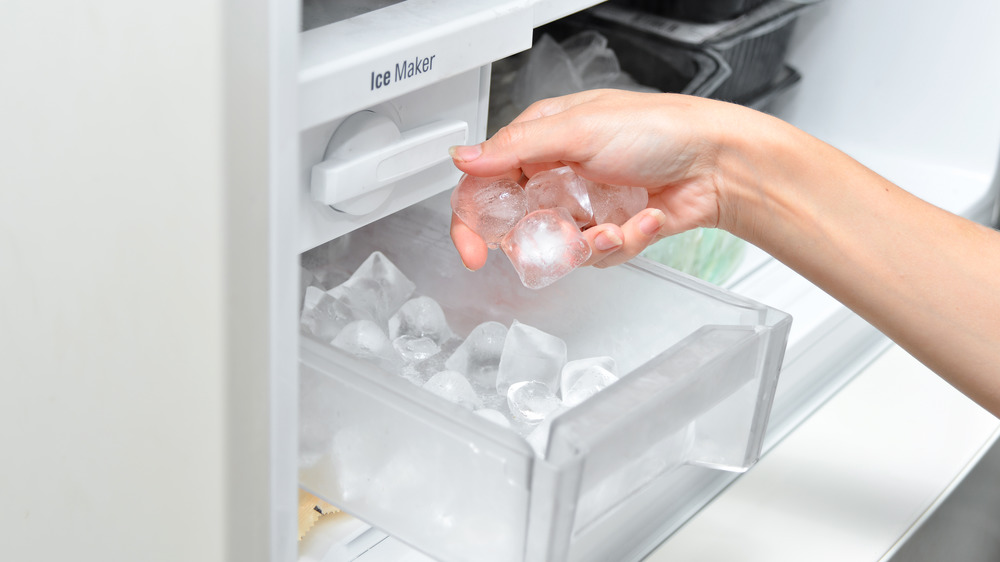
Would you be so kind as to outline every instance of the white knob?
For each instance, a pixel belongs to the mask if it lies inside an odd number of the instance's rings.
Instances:
[[[389,118],[371,111],[363,111],[348,117],[333,134],[322,162],[312,167],[311,190],[313,199],[349,214],[362,215],[374,211],[391,196],[393,184],[405,178],[449,159],[448,147],[466,142],[468,134],[468,123],[458,120],[441,120],[401,133],[395,123]]]

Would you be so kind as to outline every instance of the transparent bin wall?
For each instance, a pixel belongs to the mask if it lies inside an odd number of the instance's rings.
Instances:
[[[461,407],[426,394],[399,377],[371,369],[369,365],[309,339],[303,342],[301,361],[300,481],[304,488],[364,520],[444,561],[475,560],[502,562],[521,560],[525,538],[533,452],[520,437]]]
[[[584,267],[541,291],[524,289],[503,254],[493,251],[485,269],[471,273],[463,267],[449,239],[446,195],[388,217],[303,255],[303,264],[312,269],[325,265],[333,278],[344,278],[375,250],[383,252],[417,287],[416,292],[439,301],[453,330],[462,337],[480,323],[491,319],[508,325],[516,319],[566,340],[569,360],[604,355],[615,357],[623,379],[553,420],[547,458],[538,459],[520,436],[370,365],[347,357],[319,343],[307,341],[303,353],[303,444],[320,443],[301,457],[314,463],[300,472],[302,484],[316,494],[441,560],[596,560],[572,545],[592,543],[608,521],[624,528],[632,506],[642,504],[644,495],[690,466],[743,470],[756,461],[790,321],[788,316],[644,260],[605,270]],[[629,547],[602,536],[601,557],[616,556]],[[671,492],[659,495],[660,518],[669,516]],[[362,481],[355,489],[343,483],[345,471]]]

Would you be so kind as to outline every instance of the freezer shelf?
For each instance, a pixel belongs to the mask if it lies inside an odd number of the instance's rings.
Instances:
[[[309,338],[303,338],[301,357],[302,405],[300,481],[303,487],[373,525],[442,561],[605,560],[628,551],[632,545],[604,540],[610,528],[635,531],[634,513],[659,511],[661,520],[672,516],[670,506],[691,492],[684,484],[696,473],[747,469],[758,457],[791,319],[787,315],[652,263],[600,270],[585,267],[542,291],[525,290],[501,254],[493,255],[485,271],[470,273],[461,266],[447,234],[447,218],[437,197],[429,204],[397,213],[306,254],[303,261],[353,270],[374,250],[381,251],[416,284],[418,293],[437,299],[456,333],[465,334],[481,321],[494,320],[508,325],[515,319],[560,337],[567,342],[569,360],[608,354],[616,359],[623,379],[551,421],[548,450],[540,458],[522,437],[467,410],[414,387],[410,382]]]

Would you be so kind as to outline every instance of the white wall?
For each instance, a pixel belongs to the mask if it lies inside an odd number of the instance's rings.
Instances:
[[[232,553],[236,528],[243,526],[247,551],[267,556],[268,225],[267,100],[267,66],[256,71],[253,60],[244,60],[246,76],[233,71],[232,34],[227,35],[223,0],[191,0],[163,3],[93,0],[89,2],[4,0],[0,10],[0,392],[0,560],[219,560]],[[267,35],[252,38],[263,47],[250,54],[266,61]],[[251,14],[265,2],[245,6]],[[243,175],[233,172],[246,160]],[[234,89],[248,85],[245,97]]]
[[[1000,20],[1000,3],[989,0],[959,0],[945,3],[928,0],[826,0],[817,4],[799,20],[788,60],[804,74],[802,82],[779,111],[780,116],[840,148],[912,192],[954,212],[968,215],[972,206],[982,212],[1000,152],[1000,68],[997,63],[1000,46],[997,24]]]

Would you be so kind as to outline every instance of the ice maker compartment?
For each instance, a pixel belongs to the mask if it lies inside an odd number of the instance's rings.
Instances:
[[[549,427],[549,447],[541,457],[520,435],[411,384],[405,379],[304,336],[302,350],[301,483],[306,489],[443,562],[466,560],[505,562],[622,559],[630,546],[598,539],[652,502],[665,521],[678,494],[698,493],[674,484],[672,480],[693,471],[744,470],[757,460],[791,319],[788,315],[645,260],[603,270],[584,268],[539,291],[525,289],[504,256],[494,251],[484,271],[467,272],[449,240],[447,198],[439,196],[343,236],[302,256],[304,265],[328,264],[330,270],[350,271],[374,251],[380,251],[417,285],[416,293],[437,299],[454,331],[463,336],[484,320],[526,323],[566,340],[569,360],[605,355],[616,358],[621,379],[587,400],[542,423]]]

